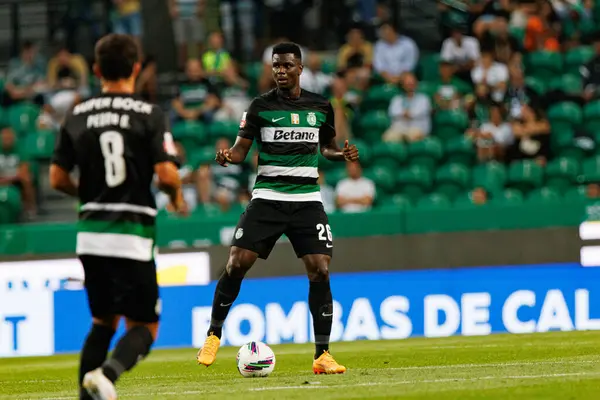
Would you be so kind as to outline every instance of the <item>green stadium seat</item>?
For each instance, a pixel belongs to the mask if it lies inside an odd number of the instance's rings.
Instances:
[[[459,136],[463,136],[465,131],[469,125],[469,119],[467,113],[461,110],[442,110],[435,113],[433,119],[433,131],[434,135],[442,140],[448,140]]]
[[[0,106],[0,126],[3,126],[8,124],[8,113],[6,109]],[[0,99],[1,97],[1,91],[0,93]]]
[[[205,126],[203,123],[196,121],[180,121],[173,124],[172,129],[172,134],[175,140],[181,143],[187,151],[192,151],[207,143],[207,134]]]
[[[390,158],[386,158],[380,159],[374,158],[372,164],[371,162],[371,167],[376,167],[383,168],[387,169],[391,171],[396,171],[400,166],[396,161]]]
[[[44,130],[46,131],[35,131],[31,132],[24,138],[25,142],[24,148],[30,159],[37,160],[49,160],[52,156],[55,144],[57,134],[52,131]]]
[[[390,119],[388,115],[387,110],[377,110],[375,111],[370,111],[366,113],[360,118],[359,123],[360,130],[364,133],[367,132],[373,132],[374,135],[381,137],[384,132],[388,129],[391,123]]]
[[[494,204],[513,205],[519,205],[523,203],[524,199],[523,194],[519,191],[514,189],[506,189],[500,192],[498,196],[494,196],[490,202]]]
[[[8,223],[13,223],[17,221],[20,214],[22,210],[21,193],[16,187],[11,185],[12,186],[0,186],[0,208],[3,208],[7,214],[2,218]]]
[[[397,165],[401,165],[406,161],[407,157],[407,150],[406,146],[402,143],[398,143],[390,142],[386,143],[382,142],[377,142],[372,148],[372,154],[373,158],[377,161],[384,160],[393,160]]]
[[[433,54],[424,54],[421,56],[417,66],[419,79],[421,81],[435,81],[439,80],[439,63],[441,58],[439,53],[435,53]]]
[[[583,161],[582,168],[582,173],[578,180],[583,183],[600,183],[600,154],[590,158]]]
[[[565,157],[580,160],[585,156],[586,151],[580,146],[578,144],[575,137],[575,133],[573,129],[569,124],[557,122],[551,126],[551,134],[550,136],[552,153],[559,157]]]
[[[475,158],[475,148],[471,139],[463,135],[448,140],[445,144],[446,161],[450,163],[459,163],[468,166],[472,165]]]
[[[436,192],[443,194],[450,199],[453,200],[461,193],[469,187],[470,187],[471,181],[470,170],[465,166],[461,164],[446,164],[438,169],[436,172]]]
[[[524,27],[516,26],[511,26],[509,30],[509,34],[517,40],[519,44],[523,44],[526,32]]]
[[[573,158],[562,157],[551,160],[545,168],[546,176],[546,185],[550,188],[564,191],[576,182],[579,171],[579,162]]]
[[[549,108],[548,113],[548,119],[553,126],[556,123],[568,123],[572,126],[576,126],[580,124],[583,118],[583,114],[581,108],[577,104],[573,102],[566,101],[554,105]]]
[[[203,146],[199,148],[188,153],[189,164],[195,169],[203,165],[208,165],[213,163],[215,159],[216,152],[214,146]]]
[[[426,95],[430,98],[433,98],[436,92],[437,92],[438,86],[437,82],[427,81],[420,81],[418,85],[417,91]]]
[[[319,153],[319,160],[318,165],[320,170],[327,171],[339,167],[339,163],[328,160]]]
[[[360,164],[364,167],[369,166],[373,158],[372,155],[372,149],[370,145],[364,140],[358,139],[354,139],[349,141],[350,145],[354,144],[359,151]]]
[[[400,94],[400,90],[397,85],[387,84],[377,85],[372,87],[367,91],[361,104],[361,108],[363,111],[376,110],[381,110],[387,112],[391,101],[396,95]]]
[[[452,204],[449,198],[445,195],[441,193],[432,193],[428,195],[421,198],[417,203],[417,208],[423,210],[433,210],[448,209],[452,207]]]
[[[337,69],[337,59],[334,57],[328,57],[330,58],[325,58],[321,60],[321,71],[326,74],[330,75],[335,73]]]
[[[337,167],[339,168],[332,169],[326,172],[325,173],[325,180],[327,184],[334,188],[335,188],[339,181],[343,180],[344,179],[348,177],[347,172],[345,167]]]
[[[579,46],[568,51],[565,55],[565,63],[564,68],[566,73],[579,74],[580,72],[580,67],[585,64],[589,61],[594,57],[595,53],[594,49],[590,46]]]
[[[539,78],[545,81],[548,81],[562,73],[563,61],[561,54],[557,52],[543,51],[537,51],[529,54],[526,60],[526,74],[532,76]]]
[[[521,161],[516,161],[510,164],[508,171],[508,186],[520,190],[523,194],[541,186],[543,182],[543,171],[542,167],[532,160],[523,160]]]
[[[562,198],[559,191],[553,188],[544,187],[531,191],[527,197],[527,202],[534,204],[554,204],[562,202]]]
[[[394,194],[387,196],[381,196],[377,203],[379,208],[394,209],[408,209],[412,207],[412,204],[410,198],[404,195],[400,194]]]
[[[600,99],[595,101],[591,102],[584,106],[583,111],[584,126],[588,132],[593,133],[600,131]]]
[[[208,126],[208,130],[209,136],[213,142],[220,138],[227,138],[233,142],[236,140],[239,129],[239,121],[214,121]]]
[[[413,202],[415,202],[432,188],[433,180],[431,170],[421,165],[412,165],[405,169],[401,170],[397,177],[397,182],[399,186],[399,192],[407,196]]]
[[[19,135],[23,135],[31,131],[36,130],[38,116],[40,112],[40,108],[34,104],[25,103],[14,105],[8,108],[7,115],[7,122],[15,131]]]
[[[566,191],[564,197],[565,201],[583,201],[587,200],[587,186],[583,185],[579,185],[570,188]]]
[[[526,86],[528,86],[539,95],[543,95],[547,90],[547,88],[546,83],[542,80],[533,76],[529,76],[525,77],[525,82]]]
[[[501,192],[505,185],[507,178],[507,172],[504,165],[496,161],[492,161],[487,163],[476,166],[473,170],[473,187],[481,187],[491,194],[496,194]]]
[[[408,162],[412,165],[421,165],[433,172],[438,162],[442,159],[443,153],[442,145],[439,139],[435,137],[426,137],[422,140],[413,142],[408,145]]]
[[[582,81],[581,77],[576,75],[570,74],[566,74],[559,77],[553,78],[550,82],[548,87],[552,90],[559,90],[564,92],[568,94],[578,94],[582,92]]]
[[[455,198],[454,203],[453,203],[455,207],[460,208],[468,208],[484,206],[488,203],[485,203],[481,204],[473,202],[473,195],[471,191],[469,191],[461,194]]]
[[[393,193],[396,184],[395,180],[394,171],[383,167],[372,167],[364,171],[364,176],[372,180],[375,184],[378,190],[378,194],[380,189],[387,193]]]

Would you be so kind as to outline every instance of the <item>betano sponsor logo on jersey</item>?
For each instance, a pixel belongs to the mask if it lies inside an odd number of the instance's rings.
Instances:
[[[280,128],[268,127],[264,127],[260,129],[263,142],[301,142],[318,143],[319,133],[319,128],[288,128],[284,127]]]

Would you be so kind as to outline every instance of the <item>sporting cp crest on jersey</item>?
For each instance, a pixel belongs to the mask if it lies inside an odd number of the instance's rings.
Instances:
[[[300,119],[299,114],[293,113],[291,115],[291,122],[296,125],[300,124]]]
[[[313,112],[309,112],[307,116],[307,121],[310,126],[315,126],[317,122],[316,114]]]

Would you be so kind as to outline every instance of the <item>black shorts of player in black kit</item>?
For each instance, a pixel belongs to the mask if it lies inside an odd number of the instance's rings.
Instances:
[[[332,256],[333,248],[333,240],[327,216],[321,203],[316,201],[302,202],[278,201],[262,199],[253,199],[242,215],[235,231],[232,245],[252,251],[258,254],[260,258],[266,259],[269,255],[278,239],[284,234],[288,237],[298,258],[308,254],[321,254]]]
[[[115,315],[121,315],[136,322],[149,323],[158,322],[160,311],[159,288],[157,280],[156,268],[154,260],[148,261],[140,261],[89,255],[79,255],[85,274],[85,287],[92,316],[98,318],[103,318]]]

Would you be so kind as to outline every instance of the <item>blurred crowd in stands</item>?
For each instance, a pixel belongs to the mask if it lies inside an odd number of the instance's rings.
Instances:
[[[326,211],[363,212],[375,207],[464,206],[498,202],[551,201],[600,196],[600,152],[596,152],[600,130],[600,100],[597,92],[600,74],[600,5],[591,0],[439,0],[440,28],[444,38],[437,53],[425,53],[390,20],[385,4],[373,0],[352,2],[372,18],[351,24],[335,55],[303,47],[302,88],[327,96],[334,107],[336,130],[341,145],[347,138],[361,149],[361,163],[340,166],[321,160],[321,185]],[[187,202],[199,213],[237,212],[249,201],[256,168],[256,152],[244,164],[222,168],[213,163],[215,150],[231,146],[236,136],[239,119],[253,97],[272,88],[271,69],[271,47],[264,48],[262,60],[242,64],[233,57],[220,30],[207,31],[200,16],[205,12],[205,0],[168,0],[182,74],[176,95],[164,105],[184,163],[181,169]],[[18,187],[26,215],[34,217],[38,198],[34,162],[48,158],[53,142],[52,137],[67,112],[76,103],[98,91],[98,83],[89,70],[92,62],[62,46],[47,63],[40,57],[35,43],[23,43],[21,53],[10,62],[3,81],[0,168],[0,186]],[[139,0],[115,0],[114,31],[140,37],[143,31]],[[144,67],[137,84],[140,97],[158,103],[156,62],[144,53]],[[287,40],[284,27],[271,43]],[[167,199],[157,192],[158,208],[166,207]],[[294,0],[273,2],[290,5]]]

